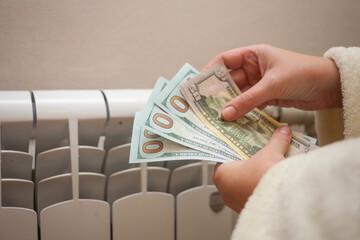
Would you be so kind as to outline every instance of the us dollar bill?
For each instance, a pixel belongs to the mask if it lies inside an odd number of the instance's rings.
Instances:
[[[129,163],[154,162],[160,161],[183,160],[202,160],[219,161],[219,157],[214,155],[196,150],[177,143],[167,139],[144,128],[139,125],[139,122],[142,118],[144,112],[137,112],[135,115],[132,134]],[[148,100],[154,99],[165,87],[170,82],[162,77],[159,77]],[[151,106],[153,101],[148,101],[147,106]]]
[[[241,157],[234,156],[223,150],[212,146],[202,141],[204,139],[199,139],[197,135],[186,128],[176,121],[169,115],[164,111],[154,104],[148,107],[144,111],[144,116],[141,120],[140,123],[144,128],[161,136],[170,140],[191,148],[218,156],[222,160],[241,160]]]
[[[133,127],[131,144],[130,151],[130,156],[129,163],[153,162],[160,161],[185,160],[200,160],[219,161],[219,157],[211,154],[192,149],[183,145],[176,143],[165,138],[146,129],[141,127],[137,124],[139,120],[142,116],[142,112],[137,112],[135,115]]]
[[[215,134],[209,130],[206,126],[196,115],[191,109],[186,101],[180,91],[179,86],[184,83],[189,79],[195,77],[199,72],[193,67],[190,64],[186,63],[171,80],[163,90],[156,96],[154,100],[155,104],[165,111],[176,121],[180,123],[196,134],[200,138],[208,139],[207,142],[215,147],[221,148],[235,156],[237,155],[226,143]]]
[[[316,144],[317,143],[317,139],[303,134],[304,133],[298,132],[294,132],[299,135],[313,144]]]
[[[219,63],[203,73],[196,76],[180,86],[180,90],[190,106],[197,116],[204,124],[243,158],[248,159],[265,146],[273,133],[281,124],[263,112],[256,108],[235,121],[229,122],[224,122],[221,116],[221,111],[224,105],[241,93],[235,83],[232,79],[224,63]],[[318,147],[297,134],[293,132],[293,136],[287,156],[309,151]]]
[[[174,119],[162,109],[156,105],[153,101],[155,96],[161,91],[160,85],[156,84],[152,94],[149,99],[142,116],[137,123],[142,127],[169,140],[188,147],[217,156],[220,161],[241,160],[241,156],[235,156],[222,149],[215,146],[206,139],[201,138],[195,133],[191,131],[185,127],[179,122]]]

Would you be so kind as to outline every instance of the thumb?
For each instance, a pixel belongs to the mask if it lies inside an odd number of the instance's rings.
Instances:
[[[290,144],[292,137],[292,132],[290,127],[288,126],[281,126],[276,129],[266,146],[263,148],[270,149],[271,149],[272,152],[280,154],[283,156],[285,155],[290,145]]]
[[[226,104],[222,110],[222,118],[227,121],[231,121],[236,119],[244,115],[256,107],[266,102],[272,98],[273,91],[267,89],[264,79],[259,82],[255,85],[235,98],[231,100],[228,104]]]

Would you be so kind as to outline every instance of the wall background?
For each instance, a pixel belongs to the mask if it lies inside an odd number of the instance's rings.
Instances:
[[[170,79],[184,63],[188,62],[200,70],[212,57],[224,51],[241,46],[258,43],[267,43],[283,48],[308,54],[321,56],[331,46],[360,46],[360,0],[304,0],[300,1],[282,0],[178,0],[127,1],[96,0],[0,0],[0,90],[72,89],[152,88],[159,75]]]

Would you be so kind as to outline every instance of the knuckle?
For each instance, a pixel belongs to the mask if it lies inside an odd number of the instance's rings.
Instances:
[[[214,185],[218,188],[221,188],[224,182],[225,180],[226,182],[226,173],[220,166],[218,169],[217,167],[215,171],[214,172],[213,177],[213,181]]]
[[[256,102],[255,98],[253,94],[248,92],[246,92],[241,95],[241,99],[240,100],[243,104],[244,105],[249,107],[252,108],[256,107]]]
[[[267,93],[271,99],[275,98],[283,94],[284,89],[283,86],[279,80],[281,78],[276,74],[267,74],[266,77],[266,81],[263,82],[264,86],[264,88],[269,89],[271,89],[272,90],[267,92]]]
[[[279,86],[279,77],[275,75],[270,75],[267,80],[267,83],[270,88],[276,90],[277,90],[282,86]]]
[[[257,45],[259,50],[262,51],[267,51],[271,49],[273,47],[271,45],[263,43]]]
[[[213,182],[216,187],[219,187],[222,181],[222,177],[218,170],[214,172],[213,177]]]
[[[258,48],[266,49],[264,48],[269,48],[269,45],[265,43],[262,43],[258,45],[260,47]]]

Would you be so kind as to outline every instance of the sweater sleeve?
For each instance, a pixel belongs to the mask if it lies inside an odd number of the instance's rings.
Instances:
[[[334,60],[340,72],[343,98],[343,109],[337,108],[320,110],[315,113],[315,122],[319,145],[323,146],[327,144],[347,138],[355,137],[360,135],[360,124],[355,124],[360,122],[360,110],[356,111],[360,98],[360,94],[357,93],[360,89],[360,48],[354,47],[349,48],[339,47],[335,47],[328,50],[323,56]]]
[[[241,213],[233,233],[232,239],[333,239],[360,239],[360,147],[360,101],[358,92],[360,91],[360,74],[359,70],[360,60],[360,48],[332,48],[324,56],[333,58],[339,69],[341,78],[343,101],[344,134],[347,140],[336,142],[309,153],[295,156],[278,163],[269,170],[260,181]]]
[[[344,125],[344,134],[345,138],[351,138],[360,136],[360,93],[359,95],[360,87],[360,48],[356,47],[347,48],[341,47],[337,47],[329,49],[324,56],[328,58],[332,58],[335,62],[339,69],[341,80],[341,84],[343,97]]]

